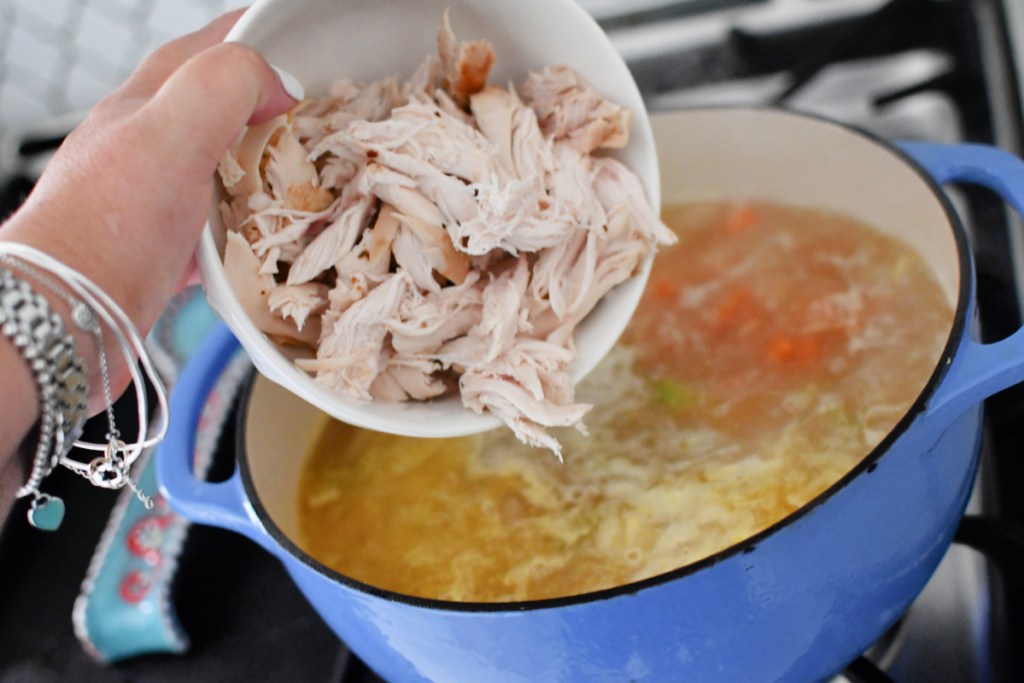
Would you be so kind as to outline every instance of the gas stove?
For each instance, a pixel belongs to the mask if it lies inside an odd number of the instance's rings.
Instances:
[[[581,2],[604,26],[631,67],[652,112],[704,105],[783,106],[847,122],[889,139],[988,143],[1022,154],[1024,94],[1017,85],[1024,77],[1024,5],[1014,0],[587,0]],[[95,663],[82,650],[71,629],[71,607],[113,504],[69,476],[53,482],[70,506],[86,510],[55,537],[40,537],[13,523],[0,536],[0,683],[8,681],[309,680],[357,682],[378,680],[320,623],[276,562],[250,543],[217,530],[195,527],[189,530],[172,596],[192,648],[183,655],[147,655],[106,667]],[[1000,683],[1024,679],[1024,663],[1007,647],[1024,633],[1024,593],[1021,584],[1024,502],[1015,490],[1024,479],[1020,425],[1024,412],[1024,389],[1013,388],[987,401],[982,463],[975,491],[957,539],[928,586],[894,629],[835,679],[853,681]],[[996,198],[967,186],[950,189],[955,205],[968,226],[977,260],[980,327],[985,341],[1000,339],[1018,328],[1024,318],[1024,227]],[[27,130],[0,130],[0,213],[10,210],[31,185],[56,142],[76,120],[75,112],[50,112],[64,116]],[[220,439],[214,470],[231,467],[233,436],[228,429]]]

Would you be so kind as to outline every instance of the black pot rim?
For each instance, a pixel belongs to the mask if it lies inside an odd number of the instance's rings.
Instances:
[[[783,114],[842,129],[898,157],[930,188],[945,212],[957,248],[959,271],[959,288],[952,326],[942,353],[926,384],[906,413],[880,443],[849,472],[803,506],[753,536],[698,561],[658,575],[623,585],[576,595],[538,600],[490,603],[449,601],[408,595],[376,587],[349,577],[326,566],[305,552],[278,527],[260,500],[253,481],[247,457],[246,436],[248,409],[256,375],[253,371],[241,391],[236,428],[237,463],[243,485],[248,499],[267,532],[282,548],[310,569],[351,589],[383,599],[425,609],[471,613],[476,612],[501,613],[560,608],[630,595],[704,571],[736,555],[753,552],[759,543],[794,523],[825,503],[856,479],[874,470],[881,459],[925,409],[928,401],[941,383],[964,334],[971,297],[972,264],[968,238],[962,222],[942,188],[912,157],[882,138],[856,127],[817,115],[775,107],[695,107],[679,111],[744,111]]]

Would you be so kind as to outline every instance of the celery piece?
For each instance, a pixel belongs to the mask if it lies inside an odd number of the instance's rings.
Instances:
[[[670,379],[659,379],[654,381],[653,386],[655,395],[659,403],[674,409],[684,409],[694,407],[698,401],[698,393],[695,388],[688,384]]]

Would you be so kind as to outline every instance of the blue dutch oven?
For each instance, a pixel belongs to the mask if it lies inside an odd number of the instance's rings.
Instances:
[[[174,508],[189,519],[243,533],[279,558],[315,609],[348,646],[382,677],[392,682],[449,681],[458,683],[616,681],[820,681],[839,671],[891,627],[921,591],[947,549],[971,491],[978,460],[982,399],[1024,378],[1024,331],[988,346],[971,338],[975,309],[973,265],[967,235],[941,186],[948,182],[976,183],[994,190],[1018,211],[1024,208],[1024,163],[1000,150],[974,145],[888,144],[856,130],[825,120],[778,110],[721,109],[679,112],[654,118],[666,202],[748,197],[844,212],[905,240],[923,254],[955,308],[946,345],[926,385],[900,422],[849,474],[790,516],[749,539],[704,560],[647,580],[582,596],[522,603],[470,604],[416,598],[379,590],[328,569],[297,547],[295,488],[301,463],[321,415],[269,381],[257,377],[240,415],[237,471],[227,482],[212,484],[195,479],[190,470],[197,421],[206,395],[238,345],[226,328],[213,333],[180,378],[172,400],[173,423],[157,461],[161,489]]]

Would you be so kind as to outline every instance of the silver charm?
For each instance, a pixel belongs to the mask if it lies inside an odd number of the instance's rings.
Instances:
[[[95,334],[99,329],[99,321],[97,317],[90,307],[83,302],[77,301],[73,304],[72,311],[72,318],[76,325],[81,329]]]
[[[127,468],[121,452],[126,446],[124,442],[116,437],[116,432],[113,431],[103,457],[99,457],[90,462],[88,469],[88,478],[95,486],[111,489],[118,489],[124,486],[128,480]]]
[[[99,456],[90,463],[88,471],[88,478],[95,485],[102,488],[115,489],[121,488],[126,483],[126,477],[123,466],[119,465]]]

